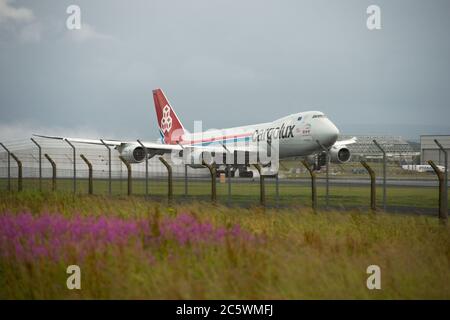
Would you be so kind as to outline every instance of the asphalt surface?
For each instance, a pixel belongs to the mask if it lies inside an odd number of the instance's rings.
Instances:
[[[386,185],[389,186],[416,187],[438,187],[440,183],[436,180],[425,180],[403,179],[390,179],[392,180],[386,179]],[[370,179],[356,179],[329,179],[329,185],[360,185],[364,186],[370,184]],[[321,177],[316,180],[318,184],[326,184],[326,179]],[[291,183],[305,182],[309,182],[309,179],[296,179]],[[376,179],[376,185],[383,185],[383,179]],[[290,183],[288,179],[284,179],[283,183]]]
[[[413,179],[387,179],[386,184],[388,186],[411,187],[438,187],[439,184],[438,180]],[[329,185],[356,186],[366,186],[370,185],[370,179],[362,179],[354,178],[350,179],[340,178],[339,179],[333,178],[329,178]],[[279,178],[279,183],[284,185],[289,184],[309,184],[311,180],[307,178],[287,179],[283,179]],[[244,178],[234,177],[232,179],[232,183],[256,183],[260,178]],[[190,177],[189,182],[198,181],[210,181],[210,179],[205,177],[196,177],[194,178]],[[316,180],[317,184],[326,184],[326,180],[325,177],[317,177]],[[383,185],[383,180],[379,178],[375,180],[377,185]],[[266,182],[270,183],[275,181],[275,179],[270,177],[266,177]],[[183,178],[177,177],[176,180],[183,180]],[[227,184],[227,177],[225,182]]]

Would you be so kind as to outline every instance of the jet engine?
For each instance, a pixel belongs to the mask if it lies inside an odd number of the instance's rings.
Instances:
[[[121,156],[129,163],[139,163],[145,160],[146,152],[144,148],[142,146],[138,145],[127,144],[120,152]]]
[[[332,147],[330,151],[330,161],[334,163],[339,163],[337,164],[345,163],[349,161],[350,161],[351,155],[351,153],[349,149],[345,147]]]

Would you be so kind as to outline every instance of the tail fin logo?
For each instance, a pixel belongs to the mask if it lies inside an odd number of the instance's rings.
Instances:
[[[163,114],[162,116],[160,125],[163,132],[163,133],[170,132],[170,131],[172,127],[172,119],[170,115],[170,107],[166,104],[164,107],[162,112]]]
[[[154,89],[153,92],[153,97],[157,119],[157,124],[159,131],[162,136],[164,143],[169,144],[174,144],[182,140],[185,130],[171,105],[161,89]]]

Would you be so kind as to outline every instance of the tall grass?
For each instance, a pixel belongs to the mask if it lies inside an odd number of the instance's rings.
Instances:
[[[217,299],[247,298],[262,299],[357,298],[368,299],[405,298],[429,298],[450,299],[450,229],[439,225],[437,219],[423,216],[372,214],[358,211],[314,213],[304,208],[279,209],[244,208],[230,208],[198,202],[171,207],[138,198],[117,198],[78,196],[60,193],[25,192],[21,194],[0,194],[0,298],[9,299],[74,298]],[[66,286],[66,269],[69,264],[79,264],[82,273],[81,290],[68,290]],[[368,290],[366,286],[366,268],[373,263],[381,267],[381,290]]]

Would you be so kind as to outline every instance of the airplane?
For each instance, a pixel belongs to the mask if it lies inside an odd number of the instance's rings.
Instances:
[[[249,153],[256,153],[256,146],[278,142],[278,159],[283,159],[297,157],[303,157],[313,164],[316,169],[324,165],[326,160],[324,149],[329,151],[329,161],[335,163],[344,163],[350,161],[351,155],[347,145],[357,142],[355,137],[344,141],[338,141],[339,130],[323,112],[317,111],[309,111],[292,114],[270,122],[243,126],[224,129],[190,133],[182,124],[162,89],[153,89],[153,99],[161,138],[159,142],[145,142],[129,141],[94,139],[87,139],[41,135],[35,134],[34,136],[51,139],[65,140],[76,143],[113,146],[128,163],[142,163],[146,157],[151,158],[157,155],[175,153],[181,156],[185,153],[189,153],[192,161],[187,164],[193,167],[202,166],[205,153],[230,153],[234,155],[230,173],[233,177],[237,169],[240,177],[253,177],[253,172],[249,170]],[[244,153],[244,162],[236,161],[239,153]],[[218,166],[217,173],[224,172],[223,166]]]

